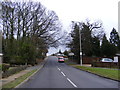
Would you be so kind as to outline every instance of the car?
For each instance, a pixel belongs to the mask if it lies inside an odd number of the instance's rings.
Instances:
[[[58,62],[62,62],[63,64],[64,60],[64,57],[58,57]]]
[[[109,58],[103,58],[99,60],[101,61],[99,62],[112,62],[115,61]]]

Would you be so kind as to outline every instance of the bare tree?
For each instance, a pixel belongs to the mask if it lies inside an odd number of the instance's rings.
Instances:
[[[37,56],[36,53],[41,52],[38,54],[42,53],[46,53],[48,48],[52,46],[53,47],[57,47],[60,39],[63,37],[57,34],[59,34],[61,30],[61,26],[58,17],[54,11],[47,10],[41,3],[25,2],[3,2],[2,5],[3,14],[2,17],[3,25],[2,23],[3,29],[4,53],[6,54],[6,58],[8,56],[10,56],[9,59],[13,59],[13,60],[17,58],[19,62],[19,59],[23,56],[26,62],[27,62],[29,58],[24,55],[26,55],[31,54],[33,57]],[[13,49],[14,48],[16,49]]]

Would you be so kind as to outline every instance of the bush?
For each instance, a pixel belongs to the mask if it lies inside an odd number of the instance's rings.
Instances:
[[[0,73],[2,73],[2,64],[0,64]],[[0,78],[1,80],[1,76],[0,74]]]
[[[22,56],[13,56],[13,57],[10,62],[11,65],[25,65],[26,61],[25,63],[25,59],[24,61]]]
[[[12,69],[8,70],[2,74],[3,79],[4,78],[14,74],[19,72],[27,68],[27,66],[19,66],[21,67],[16,67]]]
[[[9,69],[10,65],[10,64],[3,63],[2,66],[2,71],[5,72]]]
[[[2,64],[0,64],[0,72],[2,69]]]

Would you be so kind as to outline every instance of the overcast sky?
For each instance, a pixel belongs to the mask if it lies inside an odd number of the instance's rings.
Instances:
[[[65,27],[66,29],[67,27],[71,20],[72,21],[85,21],[86,18],[90,19],[92,21],[101,20],[103,23],[104,28],[107,35],[109,38],[109,34],[113,27],[116,27],[114,28],[118,29],[118,1],[120,0],[36,0],[39,1],[45,6],[49,9],[52,10],[54,10],[59,17],[59,18]]]
[[[102,21],[105,32],[108,38],[109,38],[110,33],[113,27],[118,31],[118,1],[120,1],[120,0],[33,0],[31,1],[36,1],[40,2],[48,9],[55,11],[63,25],[63,29],[67,31],[69,31],[69,25],[71,21],[81,21],[79,22],[84,21],[88,18],[90,20],[94,22],[94,21],[98,21],[98,20]],[[59,51],[59,49],[55,49],[51,48],[49,53],[50,54],[54,52]],[[63,48],[60,49],[64,50]],[[19,0],[14,0],[17,1]],[[23,0],[25,1],[27,0]]]
[[[102,21],[105,32],[108,38],[109,38],[110,33],[113,27],[118,31],[118,1],[120,0],[36,0],[39,1],[46,7],[51,10],[54,10],[58,16],[60,20],[63,24],[64,25],[64,29],[69,31],[69,30],[68,26],[69,28],[70,21],[84,21],[88,18],[89,20],[93,21],[93,22],[98,20]],[[53,48],[49,49],[49,54],[53,53],[54,52],[59,51],[59,49],[56,49]],[[65,49],[61,47],[62,51]]]

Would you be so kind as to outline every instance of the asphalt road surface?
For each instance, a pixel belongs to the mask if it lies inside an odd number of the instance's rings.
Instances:
[[[58,63],[57,59],[58,58],[54,56],[51,56],[47,57],[47,60],[45,66],[40,70],[29,80],[25,83],[20,86],[19,88],[118,88],[118,82],[113,80],[103,78],[93,74],[83,71],[77,69],[67,65],[63,63]]]

